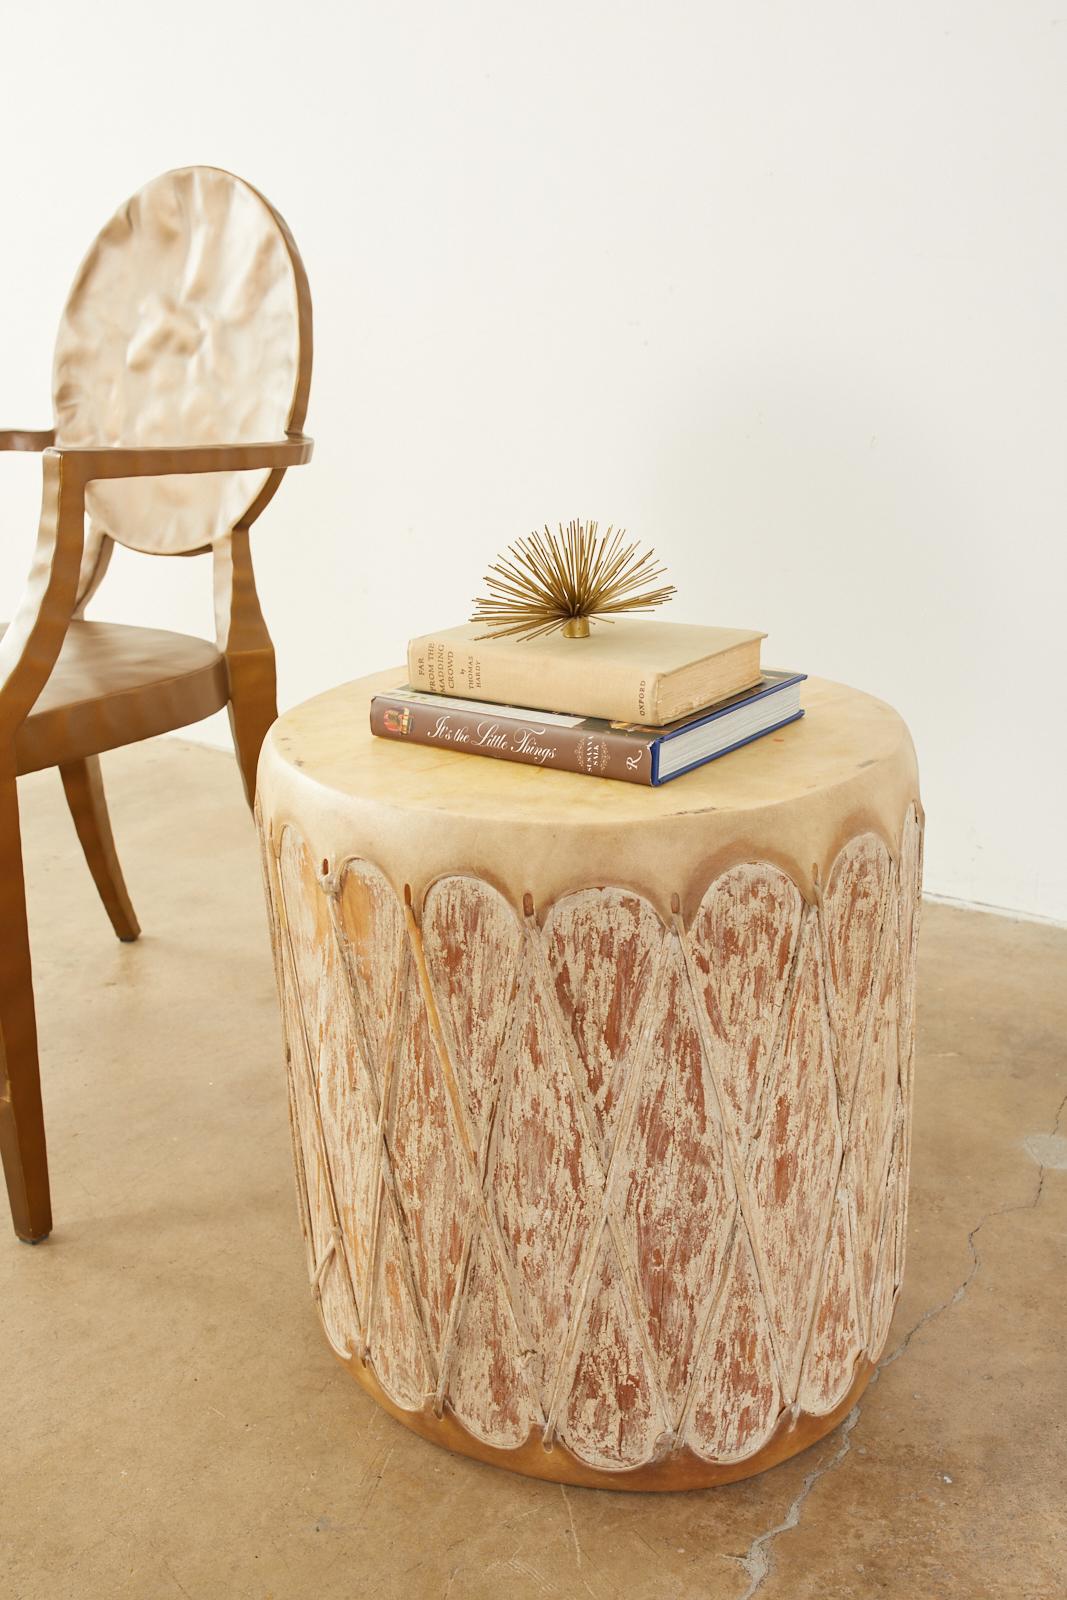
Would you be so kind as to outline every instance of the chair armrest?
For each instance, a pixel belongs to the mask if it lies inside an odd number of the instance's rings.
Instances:
[[[84,540],[84,484],[70,494],[64,485],[58,452],[48,447],[42,457],[42,503],[37,542],[23,598],[0,642],[0,768],[14,770],[14,733],[34,703],[54,665],[75,606]]]
[[[0,451],[15,452],[39,452],[54,445],[55,437],[54,429],[47,430],[0,430]]]
[[[130,448],[43,446],[42,510],[36,549],[23,601],[0,644],[0,768],[13,760],[12,735],[32,706],[53,668],[76,603],[84,537],[86,484],[96,480],[212,472],[269,469],[277,473],[310,460],[314,442],[300,433],[275,442],[214,446]],[[30,434],[3,436],[22,441],[36,437]],[[270,480],[259,501],[272,491]]]
[[[293,434],[278,442],[176,447],[84,447],[52,446],[46,453],[60,458],[65,480],[69,472],[82,484],[102,479],[119,479],[146,476],[163,476],[263,469],[284,469],[310,461],[314,442],[304,434]]]

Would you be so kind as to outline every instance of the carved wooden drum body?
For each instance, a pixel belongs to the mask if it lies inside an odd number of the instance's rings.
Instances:
[[[827,1433],[854,1403],[884,1346],[903,1270],[911,1104],[914,968],[921,858],[921,813],[911,739],[891,708],[849,689],[809,680],[804,721],[656,791],[370,738],[368,696],[403,676],[394,672],[328,693],[280,719],[263,749],[258,804],[286,1039],[294,1154],[311,1279],[329,1344],[389,1413],[438,1444],[540,1477],[619,1488],[672,1489],[724,1482],[764,1469]]]

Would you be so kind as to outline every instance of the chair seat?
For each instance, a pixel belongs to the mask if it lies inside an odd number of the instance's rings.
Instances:
[[[93,755],[197,722],[228,703],[226,663],[215,646],[200,638],[164,631],[109,623],[72,621],[53,672],[16,737],[16,762],[19,775]],[[0,638],[7,626],[0,624]]]

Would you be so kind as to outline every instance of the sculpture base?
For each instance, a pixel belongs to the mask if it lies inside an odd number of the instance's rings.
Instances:
[[[371,1367],[355,1357],[338,1357],[360,1386],[384,1411],[411,1431],[439,1447],[517,1474],[575,1486],[637,1492],[674,1492],[715,1487],[757,1475],[785,1461],[820,1441],[841,1423],[864,1392],[877,1364],[862,1358],[845,1398],[829,1414],[817,1416],[802,1412],[794,1418],[785,1412],[777,1429],[762,1448],[746,1459],[730,1462],[707,1462],[686,1447],[635,1469],[613,1471],[599,1470],[580,1461],[560,1440],[547,1449],[534,1433],[519,1448],[505,1449],[489,1445],[471,1434],[447,1408],[439,1418],[431,1408],[415,1412],[398,1407],[384,1392]]]

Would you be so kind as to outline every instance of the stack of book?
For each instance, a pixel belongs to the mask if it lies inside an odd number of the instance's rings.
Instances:
[[[598,627],[587,639],[566,639],[557,633],[529,640],[481,637],[482,627],[473,623],[412,640],[408,650],[408,682],[371,700],[371,731],[381,737],[646,785],[660,785],[801,718],[800,674],[760,668],[761,633],[628,618]]]

